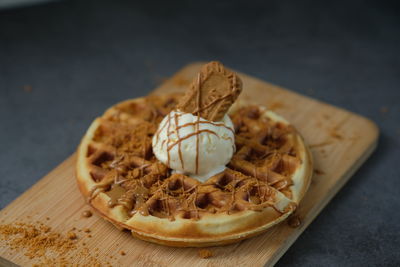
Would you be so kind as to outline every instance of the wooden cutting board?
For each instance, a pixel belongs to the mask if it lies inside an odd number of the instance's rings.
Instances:
[[[254,266],[273,265],[284,253],[374,150],[377,144],[378,130],[375,124],[369,120],[358,115],[330,105],[298,94],[249,76],[239,73],[244,83],[244,89],[239,101],[264,105],[287,118],[301,133],[310,147],[314,158],[315,170],[310,188],[296,213],[301,222],[300,227],[292,228],[286,221],[259,236],[232,245],[221,247],[212,247],[213,258],[201,259],[196,248],[174,248],[157,245],[134,239],[128,232],[122,232],[96,215],[89,218],[82,217],[82,212],[89,209],[75,183],[74,167],[76,158],[74,154],[0,212],[0,218],[3,224],[18,221],[41,221],[63,234],[75,226],[77,229],[90,228],[92,237],[78,231],[78,244],[85,242],[91,253],[98,252],[97,258],[106,265],[121,266],[237,266]],[[158,88],[154,93],[166,93],[184,90],[199,70],[201,63],[194,63],[184,68]],[[18,251],[12,250],[4,242],[0,244],[0,264],[14,266],[11,262],[21,265],[31,265],[38,260],[31,260],[24,255],[24,250]],[[76,251],[71,251],[71,262],[82,262]],[[123,256],[118,253],[122,250],[127,254]]]

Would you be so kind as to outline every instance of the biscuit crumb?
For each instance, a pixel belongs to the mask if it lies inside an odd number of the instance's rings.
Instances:
[[[88,228],[84,228],[83,230],[85,233],[89,233],[92,231]]]
[[[198,254],[201,258],[206,259],[212,257],[213,255],[212,251],[211,251],[207,249],[200,249],[198,252]]]
[[[288,223],[289,227],[294,228],[296,228],[300,226],[301,224],[301,220],[299,216],[297,215],[293,215],[288,219]]]
[[[11,250],[20,251],[22,250],[24,256],[33,261],[37,261],[32,265],[35,266],[100,266],[99,260],[91,254],[87,248],[84,248],[77,243],[71,240],[69,233],[65,235],[51,230],[51,227],[40,222],[33,223],[19,222],[14,222],[11,224],[0,224],[0,247],[6,246]],[[72,257],[72,254],[79,256],[77,257]]]
[[[120,255],[124,256],[125,255],[126,255],[125,251],[120,251]]]
[[[77,235],[73,232],[71,231],[67,233],[67,237],[72,240],[77,238]]]
[[[82,212],[82,216],[88,218],[92,216],[92,212],[90,210],[86,210]]]
[[[46,225],[41,225],[40,228],[41,231],[42,229],[43,233],[48,233],[51,229],[52,228]]]

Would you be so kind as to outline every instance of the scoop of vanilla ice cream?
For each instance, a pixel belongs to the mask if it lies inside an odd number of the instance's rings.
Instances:
[[[196,179],[203,182],[212,176],[224,170],[226,165],[230,160],[235,151],[234,134],[234,126],[228,115],[225,115],[221,122],[217,122],[209,121],[189,113],[185,113],[178,111],[172,111],[163,119],[159,126],[158,130],[154,136],[152,142],[153,151],[158,160],[162,162],[178,173],[187,174]]]

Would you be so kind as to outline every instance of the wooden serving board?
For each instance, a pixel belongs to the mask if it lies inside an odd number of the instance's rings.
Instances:
[[[232,245],[212,248],[213,258],[201,259],[196,248],[176,248],[160,246],[135,239],[127,232],[121,232],[108,222],[95,215],[89,218],[82,218],[82,212],[89,209],[76,185],[74,170],[76,158],[74,154],[0,212],[0,219],[5,223],[20,221],[42,221],[60,233],[65,233],[73,227],[80,229],[90,227],[92,238],[82,233],[78,233],[78,242],[85,242],[90,251],[98,251],[100,261],[115,266],[220,266],[271,266],[278,260],[372,152],[377,145],[378,129],[371,121],[358,115],[330,105],[298,94],[249,76],[239,73],[245,87],[239,101],[264,105],[287,118],[301,133],[310,147],[314,158],[315,171],[310,188],[296,212],[302,223],[298,228],[290,227],[286,221],[272,228],[264,234]],[[166,93],[184,90],[199,70],[201,63],[194,63],[184,68],[158,88],[154,93]],[[0,242],[0,264],[12,266],[12,262],[24,266],[36,263],[23,255],[24,251],[11,250],[6,244]],[[118,254],[122,250],[126,252],[125,256]],[[78,262],[78,256],[70,260]]]

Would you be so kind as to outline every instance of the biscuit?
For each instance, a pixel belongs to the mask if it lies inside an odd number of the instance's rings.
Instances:
[[[178,110],[196,115],[210,121],[220,121],[224,116],[235,101],[242,90],[242,82],[236,74],[224,68],[224,67],[220,62],[214,61],[203,66],[198,75],[193,81],[189,88],[178,104]]]

